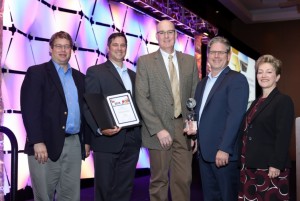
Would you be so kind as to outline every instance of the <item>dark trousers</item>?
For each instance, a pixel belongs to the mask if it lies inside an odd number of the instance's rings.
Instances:
[[[94,181],[95,191],[95,201],[130,201],[131,196],[135,174],[136,166],[138,160],[140,147],[140,143],[134,138],[133,131],[126,133],[126,137],[125,142],[122,149],[120,153],[114,153],[94,152],[94,159],[95,177]]]
[[[239,172],[238,165],[237,161],[230,161],[228,165],[220,168],[216,167],[215,163],[209,162],[204,161],[201,155],[199,157],[199,164],[201,176],[202,185],[204,198],[204,201],[237,201],[238,197]]]

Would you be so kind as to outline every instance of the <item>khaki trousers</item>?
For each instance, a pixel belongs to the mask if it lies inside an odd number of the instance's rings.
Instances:
[[[186,138],[183,134],[183,122],[182,118],[174,119],[175,129],[175,133],[172,146],[169,150],[149,150],[150,158],[150,169],[151,173],[149,191],[150,197],[150,201],[168,201],[168,191],[170,185],[170,189],[172,201],[190,201],[190,187],[192,179],[192,151],[187,150],[187,143]]]

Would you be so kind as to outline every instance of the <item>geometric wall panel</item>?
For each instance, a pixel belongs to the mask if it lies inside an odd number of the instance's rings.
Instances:
[[[86,16],[92,16],[94,9],[94,5],[101,5],[96,9],[98,14],[100,12],[101,12],[102,15],[107,10],[105,10],[108,4],[108,2],[107,0],[103,1],[106,3],[106,6],[102,6],[100,2],[101,1],[87,0],[80,0],[79,2],[79,6],[80,6],[79,10],[81,10],[83,15]],[[74,10],[68,5],[73,5],[74,0],[67,2],[67,8]],[[101,10],[98,9],[102,7],[105,9]],[[100,16],[103,17],[105,17],[105,15]],[[64,0],[62,1],[65,2]],[[107,21],[106,19],[105,21]]]
[[[195,54],[195,49],[194,38],[192,38],[186,37],[187,42],[185,47],[183,51],[184,52],[186,53],[194,56]],[[186,35],[182,35],[180,36],[179,34],[179,37],[185,36]]]
[[[76,38],[76,39],[75,43],[77,47],[85,48],[90,49],[97,50],[98,48],[92,27],[88,19],[84,18],[80,20],[80,26],[78,30],[78,35]]]
[[[96,43],[100,52],[100,53],[105,54],[106,52],[107,43],[107,39],[110,34],[114,32],[114,29],[110,26],[101,26],[94,24],[92,26]]]
[[[93,178],[94,176],[94,168],[93,157],[90,157],[86,158],[83,162],[82,160],[81,173],[81,178]]]
[[[126,59],[130,60],[128,61],[133,61],[133,62],[137,60],[137,57],[141,54],[139,54],[140,52],[139,51],[141,43],[143,42],[142,39],[132,36],[127,36],[128,47],[127,48],[127,54],[125,58]]]
[[[147,45],[147,53],[149,53],[153,52],[157,50],[157,44],[151,44],[151,43]]]
[[[109,4],[107,0],[98,0],[95,7],[95,11],[90,15],[93,16],[93,21],[96,22],[100,23],[104,25],[112,25],[113,23],[112,15],[110,11]]]
[[[144,14],[140,14],[141,17],[138,18],[140,31],[142,36],[145,41],[152,42],[157,42],[156,37],[156,29],[155,29],[157,21],[155,19],[151,18]]]
[[[66,12],[58,10],[56,10],[52,12],[54,12],[54,16],[56,24],[56,28],[52,34],[51,32],[51,36],[54,32],[61,30],[68,32],[74,40],[76,37],[78,29],[80,26],[81,16],[77,14]],[[60,19],[65,19],[63,20]]]
[[[32,40],[30,42],[32,54],[33,54],[34,63],[30,65],[28,64],[26,65],[26,69],[27,68],[32,65],[37,64],[43,63],[50,60],[51,59],[49,51],[49,43],[48,41],[44,41]]]
[[[132,9],[126,9],[126,17],[124,21],[124,25],[122,29],[124,33],[133,33],[135,35],[140,36],[141,34],[141,32],[140,27],[145,25],[143,24],[142,24],[140,19],[143,18],[144,15]]]
[[[4,113],[4,120],[3,125],[4,125],[10,129],[15,135],[16,138],[18,142],[18,146],[19,150],[24,150],[24,147],[26,139],[26,135],[24,135],[25,131],[25,129],[23,125],[22,120],[21,114],[15,113]],[[4,150],[9,151],[11,150],[11,146],[9,141],[8,140],[4,140]]]
[[[72,37],[74,41],[74,46],[69,64],[85,74],[88,67],[97,64],[102,63],[106,61],[106,53],[107,39],[110,34],[114,32],[125,32],[128,42],[128,48],[125,60],[125,65],[132,70],[136,71],[136,63],[139,56],[153,52],[158,49],[155,26],[156,26],[157,20],[133,9],[124,4],[113,1],[101,0],[6,0],[4,5],[3,22],[3,41],[1,66],[2,70],[2,91],[4,103],[4,108],[3,125],[12,130],[16,135],[19,146],[19,150],[23,150],[26,136],[20,112],[20,88],[24,78],[25,73],[29,66],[46,62],[50,60],[49,49],[49,40],[52,34],[61,30],[68,32]],[[18,189],[23,188],[30,184],[26,155],[20,152],[19,157],[19,176]],[[194,55],[194,39],[178,32],[178,38],[176,42],[176,49],[189,54]],[[81,177],[86,178],[93,177],[93,161],[91,156],[83,162]],[[137,168],[142,168],[149,167],[149,161],[146,149],[141,149]],[[10,171],[10,154],[5,152],[5,168],[8,174]],[[9,151],[11,147],[5,138],[4,150]]]
[[[179,49],[188,54],[189,54],[193,55],[195,50],[194,49],[194,44],[192,43],[192,39],[182,34],[178,34],[177,41],[175,44],[175,49]]]
[[[126,19],[127,15],[126,17],[127,9],[128,7],[123,4],[118,3],[114,2],[111,2],[110,5],[111,13],[113,21],[115,27],[121,31],[123,31],[124,23],[124,19]],[[134,33],[136,32],[131,32]]]
[[[72,56],[70,61],[70,65],[74,67],[76,69],[86,74],[86,71],[90,66],[98,64],[97,63],[98,58],[98,54],[95,52],[90,52],[76,51]],[[102,56],[99,57],[103,59],[99,62],[98,63],[100,63],[104,62],[104,58],[106,61],[106,58]],[[77,65],[78,67],[78,68],[76,67]]]
[[[8,5],[10,9],[10,14],[13,21],[14,26],[16,27],[24,33],[30,33],[31,27],[32,25],[39,16],[38,10],[39,10],[41,4],[38,1],[34,0],[28,0],[24,1],[16,0],[10,0],[4,2],[9,4]],[[24,16],[26,16],[26,20],[24,20]]]
[[[2,40],[2,51],[1,66],[4,66],[7,55],[7,51],[12,40],[12,33],[10,31],[6,30],[2,30],[2,38],[6,40]]]
[[[8,50],[5,62],[5,67],[11,70],[16,70],[26,72],[28,66],[34,65],[35,64],[34,60],[34,56],[31,48],[30,41],[25,37],[21,34],[16,32],[15,33],[12,40]]]
[[[6,73],[2,74],[2,81],[1,86],[2,84],[2,96],[4,104],[4,109],[7,110],[15,110],[20,111],[20,93],[21,85],[23,81],[24,77],[25,76],[21,74],[9,73]]]
[[[28,7],[32,10],[27,12],[27,15],[25,12],[25,16],[29,15],[28,14],[28,13],[35,12],[36,14],[34,20],[31,25],[30,27],[30,31],[28,32],[23,32],[25,33],[29,33],[31,36],[45,39],[50,38],[51,35],[58,30],[58,26],[55,18],[53,10],[49,8],[46,4],[42,4],[35,0],[34,3],[37,4],[37,8],[32,7],[31,9],[31,1],[23,1],[27,3],[26,7]],[[23,31],[19,26],[15,26],[19,29]],[[25,22],[26,23],[27,21],[27,16]],[[20,1],[18,0],[14,0],[18,2]],[[24,23],[24,19],[22,22]]]
[[[11,14],[11,10],[10,7],[11,5],[7,3],[5,3],[5,1],[1,1],[2,5],[4,3],[4,11],[6,11],[2,13],[3,21],[3,26],[6,27],[12,27],[13,25]],[[11,7],[15,7],[17,6],[13,6]]]
[[[49,4],[54,5],[57,7],[73,10],[77,10],[80,11],[81,9],[81,3],[79,2],[89,2],[85,0],[80,1],[78,0],[73,1],[75,0],[47,0],[45,1],[49,3]],[[88,1],[91,2],[95,2],[93,1]]]
[[[22,189],[26,187],[27,186],[31,186],[31,182],[29,176],[28,178],[29,172],[27,156],[27,155],[23,153],[19,153],[18,156],[18,185],[18,189]],[[4,175],[3,175],[5,180],[4,187],[4,194],[6,194],[10,192],[9,185],[10,184],[9,181],[11,181],[11,170],[10,166],[11,162],[11,154],[4,154]],[[7,180],[8,178],[8,182]]]

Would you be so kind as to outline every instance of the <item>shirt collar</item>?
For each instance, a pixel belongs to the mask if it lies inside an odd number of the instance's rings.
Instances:
[[[168,57],[170,54],[162,50],[161,48],[160,51],[163,57],[169,58]],[[172,54],[171,52],[171,55],[174,57],[172,58],[176,57],[175,50],[174,50]]]
[[[57,63],[53,60],[52,61],[58,73],[61,69],[62,70],[64,69]],[[66,72],[71,71],[72,73],[72,69],[69,63],[68,62],[68,67]]]
[[[127,70],[127,68],[124,64],[122,65],[124,66],[120,67],[114,63],[114,62],[110,60],[112,64],[113,64],[117,71],[124,72],[128,71]]]
[[[216,76],[212,77],[211,72],[208,74],[208,76],[210,79],[214,79],[218,78],[220,74],[224,71],[225,68],[221,70]]]

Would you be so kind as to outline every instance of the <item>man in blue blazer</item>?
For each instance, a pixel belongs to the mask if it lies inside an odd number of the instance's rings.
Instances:
[[[211,71],[208,76],[198,83],[196,90],[195,97],[197,104],[195,110],[197,113],[199,122],[197,135],[198,139],[199,155],[199,162],[204,198],[205,201],[232,201],[237,200],[239,175],[239,171],[237,163],[238,157],[238,130],[243,116],[246,111],[249,93],[249,87],[245,76],[232,70],[227,66],[230,59],[230,45],[228,40],[222,37],[216,37],[211,39],[208,45],[208,61],[211,67]]]
[[[21,89],[21,107],[23,120],[27,135],[25,148],[25,152],[28,156],[29,169],[34,196],[34,200],[38,201],[53,200],[55,196],[57,200],[68,201],[80,201],[80,184],[81,160],[89,155],[89,146],[86,144],[86,152],[84,149],[84,135],[86,130],[82,111],[84,87],[84,74],[71,67],[68,62],[71,56],[73,42],[71,36],[65,32],[61,31],[54,34],[51,38],[49,43],[50,47],[51,60],[45,63],[29,67],[23,82]],[[53,195],[56,191],[56,196]]]

